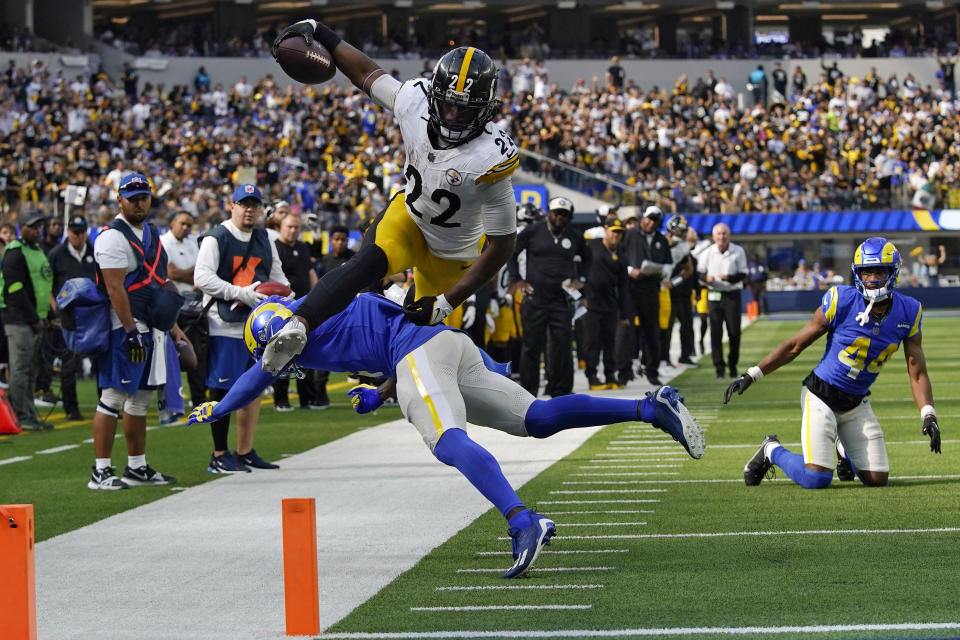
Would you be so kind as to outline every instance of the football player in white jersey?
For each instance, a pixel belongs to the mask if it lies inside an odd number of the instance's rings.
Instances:
[[[324,276],[300,306],[299,311],[267,346],[262,360],[265,371],[279,372],[302,351],[309,330],[345,308],[357,292],[391,274],[413,268],[417,300],[403,307],[407,317],[419,325],[436,324],[496,275],[512,254],[516,239],[515,199],[510,176],[519,164],[518,150],[509,136],[492,121],[499,110],[496,67],[488,55],[474,47],[459,47],[439,58],[431,82],[420,77],[401,83],[322,23],[306,19],[282,30],[273,46],[289,37],[303,37],[309,45],[314,39],[329,50],[338,69],[377,104],[393,112],[402,134],[407,159],[405,192],[396,195],[366,233],[363,247],[348,263]]]

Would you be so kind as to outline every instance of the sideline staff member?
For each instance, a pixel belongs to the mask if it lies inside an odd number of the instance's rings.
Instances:
[[[727,367],[731,378],[738,377],[737,367],[739,356],[741,321],[741,293],[747,272],[747,262],[745,253],[741,246],[730,242],[730,229],[726,224],[718,223],[713,227],[712,234],[714,244],[706,249],[699,258],[698,271],[700,280],[706,285],[711,337],[712,357],[718,378],[723,378]],[[725,323],[729,340],[729,356],[724,364],[722,349],[723,328]]]
[[[540,361],[546,345],[548,349],[546,360],[547,382],[545,393],[553,397],[571,394],[573,385],[572,334],[573,310],[570,297],[562,286],[568,281],[571,289],[582,289],[583,281],[577,276],[587,273],[589,257],[582,234],[568,227],[574,211],[573,202],[561,196],[549,200],[547,220],[529,225],[518,237],[515,253],[507,265],[513,282],[511,293],[518,289],[524,294],[521,310],[523,337],[520,367],[520,385],[535,397],[538,393],[540,378]],[[526,250],[526,280],[520,279],[519,254]],[[577,262],[582,263],[578,273]]]

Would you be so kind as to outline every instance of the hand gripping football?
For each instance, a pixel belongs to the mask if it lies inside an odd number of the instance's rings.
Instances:
[[[304,84],[320,84],[331,80],[337,71],[331,55],[322,45],[315,41],[308,46],[302,36],[293,35],[280,42],[276,49],[276,60],[287,75],[295,80]]]
[[[292,295],[292,291],[289,286],[276,281],[269,281],[263,283],[256,287],[256,292],[269,296],[275,295],[283,297],[288,297]]]

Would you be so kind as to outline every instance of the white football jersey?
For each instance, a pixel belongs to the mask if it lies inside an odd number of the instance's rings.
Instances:
[[[405,201],[407,210],[420,229],[431,252],[441,258],[467,261],[479,258],[483,235],[508,235],[516,231],[515,207],[483,207],[496,183],[508,179],[519,164],[518,150],[510,137],[493,122],[487,124],[482,134],[466,143],[450,149],[438,150],[433,147],[427,134],[429,84],[423,78],[403,82],[395,97],[394,112],[404,141],[407,166],[402,170],[406,180]],[[503,184],[494,188],[499,192]]]

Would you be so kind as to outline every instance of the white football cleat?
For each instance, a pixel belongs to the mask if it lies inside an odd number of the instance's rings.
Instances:
[[[271,339],[265,346],[261,359],[262,369],[272,375],[279,375],[302,351],[307,341],[307,331],[305,325],[295,317],[289,320]]]

